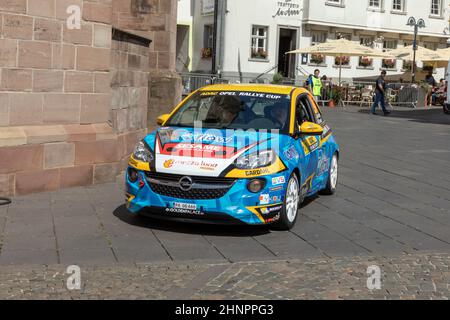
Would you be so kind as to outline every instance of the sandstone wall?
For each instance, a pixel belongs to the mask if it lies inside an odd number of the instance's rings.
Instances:
[[[0,196],[23,194],[113,181],[124,165],[136,142],[146,134],[149,94],[148,83],[149,75],[154,73],[174,78],[175,53],[173,36],[176,25],[176,0],[0,0]],[[153,41],[149,47],[111,39],[113,29],[125,30]],[[82,11],[81,29],[71,30],[67,28],[67,8],[71,5],[78,5]],[[165,105],[167,110],[173,106]]]

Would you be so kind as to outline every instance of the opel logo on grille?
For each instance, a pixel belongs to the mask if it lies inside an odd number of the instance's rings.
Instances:
[[[191,177],[185,176],[180,179],[179,182],[180,189],[186,192],[191,190],[193,186],[193,181]]]

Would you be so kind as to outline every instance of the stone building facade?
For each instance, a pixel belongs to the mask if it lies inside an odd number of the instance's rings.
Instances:
[[[177,0],[0,0],[0,196],[10,196],[113,181],[123,168],[134,146],[154,125],[154,115],[168,111],[178,100],[181,95],[180,81],[175,71],[176,16]],[[72,29],[68,27],[67,20],[77,9],[81,9],[81,28]]]

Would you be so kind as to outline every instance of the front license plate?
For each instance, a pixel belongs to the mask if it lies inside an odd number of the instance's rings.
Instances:
[[[197,210],[197,206],[196,204],[184,203],[180,203],[177,202],[173,203],[173,208],[177,209],[190,210]]]

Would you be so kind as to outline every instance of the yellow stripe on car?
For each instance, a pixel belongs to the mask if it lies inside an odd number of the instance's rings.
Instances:
[[[244,170],[242,169],[235,169],[230,172],[225,176],[228,178],[233,178],[238,179],[253,178],[268,175],[275,174],[283,171],[287,168],[278,156],[277,159],[275,163],[269,166],[264,168]]]
[[[278,203],[274,204],[269,205],[271,206],[266,205],[250,207],[246,207],[246,209],[247,209],[254,214],[259,218],[261,222],[266,223],[266,222],[257,209],[259,209],[271,207],[275,207],[281,205],[283,205],[283,203]]]
[[[129,165],[134,168],[141,171],[150,171],[150,164],[145,162],[140,161],[133,158],[135,157],[131,156],[129,161]]]
[[[128,194],[126,194],[127,198],[126,204],[127,210],[130,207],[131,203],[136,197],[134,195],[126,193]]]

